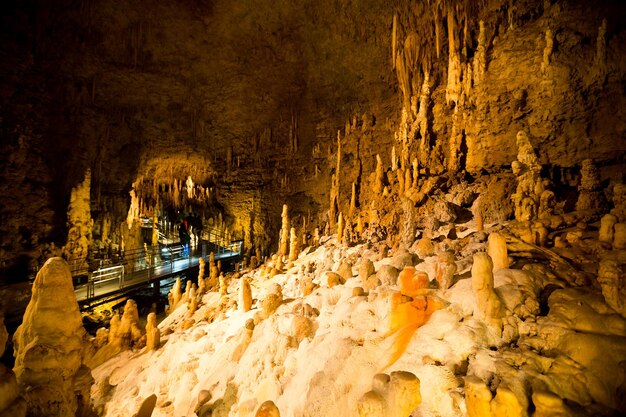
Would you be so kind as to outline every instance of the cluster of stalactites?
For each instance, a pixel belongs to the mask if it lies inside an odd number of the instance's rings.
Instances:
[[[130,192],[131,201],[127,218],[128,229],[132,228],[133,223],[143,217],[154,217],[163,211],[163,205],[170,205],[177,209],[180,208],[186,208],[190,202],[199,203],[206,202],[210,202],[215,195],[215,190],[209,185],[205,186],[195,183],[191,176],[179,179],[175,178],[171,181],[163,182],[157,179],[146,181],[141,175],[133,184],[132,190]]]
[[[420,143],[416,144],[418,161],[422,164],[432,166],[437,171],[447,170],[453,172],[461,170],[461,150],[465,119],[464,105],[471,96],[472,89],[483,82],[487,66],[487,53],[488,45],[485,22],[480,19],[477,24],[475,17],[479,14],[481,3],[468,1],[456,2],[442,0],[434,2],[414,4],[409,10],[416,16],[408,16],[396,13],[393,18],[392,27],[392,66],[396,73],[403,100],[401,122],[396,132],[396,141],[402,145],[402,169],[409,160],[405,157],[413,147],[413,138],[420,138]],[[448,145],[444,151],[444,155],[447,160],[434,165],[432,159],[441,158],[433,151],[428,116],[433,82],[439,79],[445,80],[445,96],[446,104],[454,108],[453,122]],[[441,61],[444,32],[448,41],[447,67]],[[478,33],[477,40],[472,37],[472,33]],[[468,52],[469,48],[475,49],[473,55]],[[435,43],[431,42],[434,33]],[[416,21],[418,25],[409,23]]]

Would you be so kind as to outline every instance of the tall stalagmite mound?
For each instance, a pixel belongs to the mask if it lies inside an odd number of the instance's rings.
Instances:
[[[75,296],[70,271],[66,262],[61,258],[50,258],[38,273],[33,285],[32,296],[21,323],[13,337],[15,362],[14,370],[20,390],[26,399],[29,416],[58,417],[81,415],[89,401],[89,392],[92,379],[90,370],[83,363],[84,338],[86,333],[82,325],[82,319]]]

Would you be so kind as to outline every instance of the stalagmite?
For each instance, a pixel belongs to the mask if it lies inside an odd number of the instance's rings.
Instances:
[[[256,413],[254,417],[280,417],[280,413],[279,410],[275,404],[271,401],[265,401],[259,408]]]
[[[194,183],[191,177],[192,176],[188,176],[185,183],[186,187],[187,194],[187,198],[190,200],[194,198]]]
[[[392,146],[391,156],[392,170],[392,171],[396,171],[398,168],[398,159],[396,153],[396,147],[394,146]]]
[[[579,196],[576,205],[576,210],[579,211],[589,210],[596,211],[605,208],[606,203],[602,185],[597,168],[591,159],[582,160],[581,177],[580,183],[578,188],[579,192]]]
[[[419,159],[415,158],[412,161],[412,173],[413,171],[412,180],[412,188],[417,189],[418,187],[419,171],[418,164],[418,160]]]
[[[209,259],[209,274],[210,274],[208,283],[207,284],[205,279],[205,282],[207,287],[213,287],[217,285],[218,285],[218,279],[220,271],[219,267],[218,266],[215,262],[215,256],[214,252],[211,252]]]
[[[139,326],[139,318],[137,305],[135,301],[128,299],[124,307],[124,312],[118,325],[114,329],[112,325],[109,335],[109,343],[119,346],[123,349],[129,349],[135,346],[142,336],[141,330]]]
[[[243,277],[240,281],[239,300],[238,306],[241,311],[246,312],[250,310],[252,305],[252,294],[251,290],[250,283],[247,277]]]
[[[375,391],[369,391],[361,397],[357,405],[359,417],[386,417],[386,413],[385,408],[386,407],[385,400],[382,395]]]
[[[289,261],[293,261],[297,260],[300,251],[298,238],[297,235],[295,228],[292,227],[290,230],[290,237],[289,258],[288,256]]]
[[[524,131],[518,131],[517,138],[518,153],[517,160],[512,163],[513,172],[517,178],[517,185],[516,192],[511,196],[515,209],[515,219],[518,221],[529,221],[538,217],[539,213],[543,216],[547,216],[553,213],[553,207],[549,206],[544,207],[540,206],[541,202],[552,204],[553,200],[549,198],[542,198],[542,194],[547,191],[544,182],[540,176],[541,169],[541,165],[531,144],[529,139]]]
[[[403,183],[404,181],[404,187],[405,193],[408,193],[410,188],[412,187],[412,182],[411,171],[409,167],[407,167],[407,168],[404,172],[404,178]]]
[[[139,179],[133,185],[133,189],[129,192],[131,200],[126,220],[127,226],[128,224],[128,229],[131,229],[133,225],[140,217],[140,201],[139,197],[137,193],[137,188],[139,184]]]
[[[421,402],[420,380],[413,374],[409,372],[399,371],[391,372],[389,383],[386,394],[387,409],[389,413],[388,417],[402,417],[410,415],[413,411]]]
[[[416,230],[416,215],[413,202],[407,198],[401,198],[402,215],[401,220],[400,243],[401,247],[405,248],[409,248],[413,244],[415,240]]]
[[[465,399],[467,410],[467,417],[491,417],[490,404],[493,397],[491,392],[485,383],[476,376],[472,376],[465,378]]]
[[[157,325],[156,315],[153,311],[147,315],[146,334],[146,347],[148,351],[158,349],[160,345],[160,331]]]
[[[337,224],[337,242],[339,245],[343,241],[344,231],[344,227],[345,227],[342,213],[339,213],[339,216]]]
[[[189,316],[193,316],[197,309],[198,305],[198,300],[195,283],[194,285],[193,282],[189,290],[187,301],[187,309],[188,307],[187,315]]]
[[[83,363],[83,355],[86,333],[82,324],[82,317],[77,303],[69,267],[65,261],[60,258],[50,258],[38,273],[33,286],[31,299],[26,309],[22,323],[13,336],[15,363],[14,369],[19,387],[25,398],[28,406],[28,415],[36,417],[72,417],[85,411],[80,409],[88,406],[89,393],[91,382],[91,372]]]
[[[446,251],[439,254],[438,256],[436,268],[436,279],[441,289],[447,289],[451,287],[453,282],[453,277],[457,270],[457,266],[455,262],[454,255],[453,251]]]
[[[219,279],[219,293],[222,297],[227,295],[228,293],[228,287],[225,276],[222,274],[220,274]]]
[[[376,155],[376,168],[375,172],[374,185],[373,189],[375,194],[381,195],[383,191],[384,183],[384,169],[382,161],[380,155]]]
[[[624,270],[618,261],[613,259],[606,259],[601,261],[598,274],[598,281],[601,287],[604,298],[608,305],[624,317],[626,317],[626,277],[624,274]]]
[[[352,220],[353,219],[356,212],[356,184],[357,183],[353,182],[352,187],[350,203],[348,214],[348,218]]]
[[[205,294],[206,290],[206,284],[204,276],[205,274],[205,270],[206,262],[203,257],[199,257],[199,264],[198,285],[198,295],[201,296]]]
[[[485,320],[497,333],[501,333],[502,329],[502,319],[504,316],[504,308],[498,296],[494,291],[493,263],[489,255],[485,253],[476,253],[473,259],[474,260],[471,271],[472,288],[477,301],[477,310],[475,314],[478,319]]]
[[[179,277],[178,277],[168,295],[169,307],[170,314],[179,304],[182,298],[181,281]]]
[[[396,172],[398,183],[398,193],[400,196],[404,195],[405,191],[405,184],[404,171],[401,169],[397,169]]]
[[[613,247],[616,249],[626,249],[626,223],[617,223],[614,227],[614,232]]]
[[[153,246],[157,246],[158,244],[158,239],[159,235],[158,228],[158,215],[156,209],[152,220],[153,225],[152,228],[152,232],[151,245]]]
[[[383,374],[379,374],[375,375],[372,385],[372,390],[362,396],[357,405],[357,409],[360,417],[406,417],[412,414],[413,410],[421,403],[422,399],[420,387],[420,381],[413,373],[402,371],[395,371],[389,375]]]
[[[263,300],[261,304],[263,317],[267,318],[273,314],[278,308],[281,304],[283,299],[282,291],[280,286],[277,286],[274,291],[267,295]]]
[[[545,33],[545,40],[546,44],[543,51],[543,60],[541,66],[542,72],[545,72],[550,64],[550,61],[554,46],[554,40],[552,31],[548,28]]]
[[[493,270],[494,272],[500,269],[508,268],[509,264],[508,253],[506,241],[503,235],[494,232],[489,234],[488,241],[488,247],[487,252],[491,259],[493,263]]]
[[[90,195],[91,179],[91,173],[89,169],[85,173],[84,181],[73,188],[68,209],[68,233],[67,244],[62,248],[63,255],[68,261],[72,269],[77,270],[88,270],[88,265],[86,261],[89,251],[89,246],[92,240],[93,221],[91,217]]]
[[[602,217],[599,232],[599,240],[603,242],[613,243],[614,235],[614,227],[617,222],[617,217],[611,214],[607,214]]]
[[[474,214],[474,218],[476,230],[478,232],[483,232],[484,230],[484,221],[482,211],[480,204],[476,204],[476,206],[473,213]]]
[[[398,277],[399,292],[410,297],[424,294],[424,290],[428,288],[429,282],[428,276],[426,272],[416,270],[415,267],[410,266],[406,266],[400,273]]]
[[[340,130],[337,133],[337,158],[336,162],[335,173],[331,177],[330,201],[329,210],[329,222],[332,227],[335,223],[336,219],[339,208],[339,194],[340,186],[341,164],[341,139]]]
[[[458,110],[458,107],[455,107],[453,116],[452,117],[452,127],[449,142],[449,146],[448,171],[452,172],[456,172],[460,167],[460,160],[461,155],[459,155],[462,139],[462,130],[460,126],[461,115]]]
[[[288,213],[288,206],[284,203],[281,216],[282,220],[282,226],[280,232],[279,241],[279,245],[278,256],[284,256],[288,255],[290,225]]]
[[[532,238],[532,242],[536,245],[542,247],[547,246],[549,232],[546,226],[541,222],[534,222],[531,227]]]

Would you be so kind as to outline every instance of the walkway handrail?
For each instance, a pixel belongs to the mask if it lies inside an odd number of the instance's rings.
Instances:
[[[121,263],[111,266],[102,267],[88,273],[86,301],[95,297],[97,288],[100,296],[116,291],[111,286],[106,284],[115,281],[119,283],[114,287],[120,289],[124,288],[126,283],[134,285],[142,283],[150,283],[157,278],[186,270],[198,265],[199,257],[205,258],[210,251],[215,252],[217,260],[225,255],[227,257],[240,256],[242,241],[229,242],[226,246],[210,242],[203,241],[201,245],[192,248],[186,256],[178,256],[181,252],[181,248],[155,246],[140,248],[130,251],[126,251],[120,258]],[[81,271],[81,275],[86,274]]]
[[[92,298],[95,294],[95,285],[116,280],[117,280],[119,284],[119,288],[123,288],[124,278],[124,265],[119,265],[111,267],[102,268],[92,272],[89,276],[87,288],[87,298]]]

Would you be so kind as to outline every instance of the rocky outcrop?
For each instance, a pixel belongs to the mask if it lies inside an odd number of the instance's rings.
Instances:
[[[82,325],[82,319],[75,296],[68,264],[62,258],[50,258],[38,273],[33,286],[33,293],[22,322],[13,336],[15,361],[14,369],[20,389],[28,406],[28,416],[71,417],[79,415],[89,408],[89,392],[92,380],[90,370],[83,363],[86,333]]]

